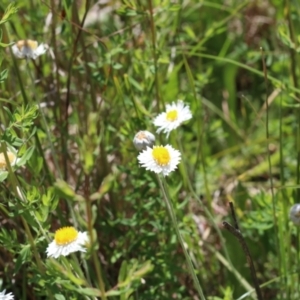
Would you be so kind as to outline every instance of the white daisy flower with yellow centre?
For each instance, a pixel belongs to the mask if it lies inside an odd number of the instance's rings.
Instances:
[[[164,176],[168,176],[171,172],[175,170],[181,159],[181,153],[169,145],[164,146],[155,146],[152,148],[149,147],[138,155],[138,160],[140,164],[148,170],[152,171],[158,174],[160,173],[164,175]]]
[[[53,241],[49,244],[46,250],[47,256],[48,257],[58,258],[60,256],[66,256],[71,253],[79,251],[82,252],[86,252],[86,248],[85,246],[89,241],[88,237],[87,232],[79,232],[73,227],[64,227],[59,229],[55,232],[55,236]]]
[[[2,290],[4,291],[0,292],[0,300],[14,300],[14,297],[12,293],[10,293],[6,294],[6,292],[5,294],[6,290]]]
[[[158,133],[162,132],[167,134],[168,137],[170,133],[170,132],[180,126],[183,122],[188,120],[192,118],[192,114],[188,105],[185,105],[182,100],[178,100],[177,103],[173,102],[172,104],[167,104],[166,107],[166,112],[164,112],[160,114],[154,119],[153,123],[157,128],[158,126],[157,133]]]
[[[7,153],[6,151],[7,157],[11,166],[14,166],[18,161],[17,154],[16,150],[11,148],[12,149],[7,149]],[[6,161],[4,153],[0,153],[0,170],[2,170],[2,171],[7,169],[7,161]]]
[[[148,131],[139,131],[135,136],[133,140],[133,141],[135,148],[139,151],[144,150],[148,147],[146,146],[150,147],[154,144],[155,140],[155,136],[151,133]]]
[[[37,41],[26,39],[28,40],[21,40],[15,43],[12,47],[12,51],[15,56],[20,59],[29,58],[35,59],[39,56],[44,54],[48,49],[48,45],[42,43],[39,46]]]

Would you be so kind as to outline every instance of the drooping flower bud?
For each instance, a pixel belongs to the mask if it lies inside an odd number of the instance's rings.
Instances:
[[[299,226],[300,224],[300,203],[296,203],[298,204],[293,205],[290,210],[289,217],[290,219],[294,224]]]
[[[144,150],[148,147],[152,147],[155,141],[155,136],[151,133],[148,131],[139,131],[135,136],[133,140],[134,145],[137,150],[140,151]]]

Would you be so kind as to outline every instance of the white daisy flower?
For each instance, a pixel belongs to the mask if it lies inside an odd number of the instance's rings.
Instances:
[[[176,169],[181,159],[181,153],[177,150],[175,150],[170,144],[165,146],[155,146],[152,148],[149,147],[138,155],[138,159],[140,164],[148,170],[152,171],[156,173],[161,173],[165,176],[169,175],[173,171]]]
[[[155,136],[151,133],[148,131],[139,131],[135,136],[133,140],[133,141],[135,148],[139,151],[144,150],[148,147],[146,146],[152,147],[155,141]]]
[[[28,40],[21,40],[15,43],[12,47],[12,51],[15,56],[20,59],[29,58],[35,59],[39,56],[45,53],[48,49],[48,45],[42,43],[39,46],[37,41],[26,39]]]
[[[293,205],[290,210],[289,216],[291,221],[296,225],[300,225],[300,204],[298,203],[294,205]]]
[[[19,159],[17,157],[17,151],[12,147],[7,147],[7,151],[6,153],[11,166],[15,166]],[[0,172],[2,169],[2,171],[7,169],[7,163],[5,159],[4,153],[0,153]]]
[[[158,133],[162,132],[167,133],[167,137],[168,137],[170,132],[175,129],[183,123],[183,122],[188,120],[192,118],[192,114],[188,105],[185,105],[182,100],[178,100],[177,103],[173,102],[172,104],[167,104],[166,107],[166,112],[164,112],[160,114],[154,119],[153,124],[158,127],[157,132]]]
[[[55,232],[55,236],[53,241],[49,244],[46,250],[47,256],[48,257],[58,258],[60,255],[66,256],[72,253],[77,251],[86,252],[85,244],[89,243],[89,239],[87,233],[88,232],[79,232],[73,227],[64,227],[59,229]]]
[[[0,300],[14,300],[14,297],[12,293],[5,294],[6,290],[2,290],[4,291],[0,292]]]

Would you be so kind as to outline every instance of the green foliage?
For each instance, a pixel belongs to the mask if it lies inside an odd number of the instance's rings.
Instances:
[[[223,220],[233,224],[227,202],[233,201],[240,229],[251,253],[264,299],[299,300],[299,229],[288,219],[290,207],[299,201],[300,173],[299,138],[299,44],[300,40],[299,5],[296,1],[263,0],[259,1],[152,1],[110,1],[101,4],[91,1],[61,1],[59,6],[55,1],[19,0],[17,5],[8,0],[0,2],[0,163],[0,252],[1,288],[13,293],[16,299],[105,299],[132,300],[207,299],[211,300],[256,299],[252,278],[243,249],[236,237],[223,229]],[[156,145],[171,145],[181,152],[182,159],[178,169],[164,180],[139,166],[132,140],[138,130],[156,131],[152,121],[169,103],[181,99],[190,106],[193,118],[172,132],[169,138],[162,134],[156,134]],[[55,236],[55,230],[72,225],[81,232],[88,232],[89,243],[85,244],[86,253],[78,252],[56,258],[47,258],[46,249]],[[28,39],[50,46],[45,54],[35,59],[18,60],[10,49],[14,42]]]

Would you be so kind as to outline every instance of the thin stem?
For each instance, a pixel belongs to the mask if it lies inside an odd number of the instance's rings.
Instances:
[[[44,127],[49,143],[52,157],[57,173],[58,171],[59,177],[62,177],[62,173],[57,160],[57,156],[55,154],[55,149],[52,140],[49,127],[43,111],[41,107],[38,99],[35,99],[42,119],[42,122],[45,128]],[[35,83],[33,75],[30,69],[29,68],[29,64],[27,64],[27,71],[32,83],[32,88],[34,97],[37,98],[36,95]],[[48,172],[49,172],[47,164],[45,158],[44,153],[42,148],[37,134],[36,133],[37,144],[39,151],[40,149],[40,154],[43,155],[44,164],[47,168]],[[77,220],[73,209],[69,202],[67,202],[68,208],[71,213],[74,225],[77,227]]]
[[[157,112],[159,112],[160,106],[159,86],[158,69],[157,58],[156,39],[156,33],[154,20],[153,15],[153,7],[152,0],[148,0],[149,11],[150,19],[150,25],[152,41],[153,58],[154,62],[155,74],[155,84],[156,92],[157,108]]]
[[[286,18],[289,30],[289,35],[290,39],[294,45],[298,46],[297,38],[295,38],[294,28],[293,26],[290,0],[286,0],[284,9],[285,13],[285,18]],[[298,68],[297,54],[296,50],[289,46],[290,58],[291,58],[290,63],[290,69],[293,85],[296,89],[298,87],[297,67]],[[296,175],[296,182],[298,186],[300,182],[300,114],[298,109],[296,116],[298,123],[296,137],[297,160]],[[300,195],[300,189],[296,189],[296,199],[299,199]],[[297,265],[299,265],[299,255],[297,255],[296,258]],[[299,253],[300,246],[298,242],[297,247],[297,252]],[[299,230],[297,230],[297,236],[299,242]],[[298,281],[298,293],[300,289],[299,280]],[[299,97],[299,93],[296,93],[296,96]]]
[[[36,102],[39,109],[40,114],[42,118],[42,120],[47,137],[50,147],[53,161],[55,165],[55,167],[61,178],[61,171],[55,154],[55,150],[53,144],[49,128],[43,111],[41,107],[38,99],[36,99]],[[29,67],[29,65],[27,62],[27,72],[31,80],[32,84],[32,88],[34,96],[36,97],[35,83],[32,72],[31,71]]]
[[[25,91],[25,86],[24,88],[23,82],[21,78],[20,72],[14,56],[12,53],[11,49],[10,48],[11,55],[13,58],[13,63],[16,73],[20,87],[21,92],[23,100],[25,105],[29,105],[29,101],[27,95]],[[42,149],[39,137],[37,132],[35,132],[34,136],[36,141],[36,145],[39,151],[43,158],[43,163],[45,171],[46,169],[46,174],[49,181],[50,182],[52,182],[52,178],[43,152]],[[33,89],[35,88],[34,81],[32,80]],[[29,68],[28,65],[29,61],[27,61],[27,68]],[[32,78],[30,71],[29,71],[31,78]]]
[[[68,67],[67,90],[65,108],[65,125],[63,129],[65,136],[64,140],[63,138],[62,149],[64,157],[64,180],[66,181],[68,177],[68,170],[67,166],[68,158],[67,144],[69,137],[69,117],[68,112],[70,104],[71,98],[71,84],[73,64],[75,58],[77,54],[77,47],[82,33],[82,29],[87,16],[89,5],[90,7],[90,0],[86,1],[85,11],[81,21],[80,26],[78,26],[78,31],[73,45],[73,49],[69,62]],[[73,15],[79,23],[77,12],[76,2],[75,1],[71,8],[75,11]]]
[[[56,107],[59,107],[58,112],[59,110],[59,116],[57,116],[57,110],[53,109],[54,116],[58,125],[59,128],[63,128],[64,117],[63,113],[63,109],[60,108],[63,106],[63,100],[62,102],[60,87],[61,89],[60,83],[59,68],[58,49],[56,36],[57,20],[57,15],[55,9],[57,5],[56,1],[54,0],[50,0],[50,9],[52,13],[51,32],[51,44],[53,48],[54,58],[53,63],[55,66],[55,74],[53,74],[54,77],[56,81],[56,87],[54,99]],[[61,143],[62,145],[63,143],[64,136],[62,133],[60,137]]]
[[[211,211],[203,203],[195,191],[191,182],[190,178],[188,177],[187,166],[186,162],[183,157],[182,161],[183,169],[185,173],[185,174],[188,178],[187,180],[188,188],[199,204],[204,211],[205,215],[208,217],[216,231],[219,236],[222,246],[223,249],[227,260],[233,268],[232,262],[231,261],[226,247],[224,238],[218,225],[215,221]],[[180,138],[176,140],[179,147],[180,153],[184,153]]]
[[[88,232],[89,232],[90,240],[92,246],[93,248],[94,243],[93,234],[92,213],[91,203],[89,187],[89,175],[85,175],[85,187],[84,191],[85,191],[86,204]],[[101,298],[102,300],[106,300],[105,286],[101,273],[102,275],[101,269],[101,265],[99,262],[96,252],[92,248],[92,255],[93,261],[96,271],[96,273],[101,293]]]
[[[41,274],[44,275],[45,273],[45,269],[40,257],[39,253],[36,248],[34,239],[32,235],[29,227],[27,222],[24,218],[23,216],[20,216],[22,222],[28,239],[34,256],[37,264],[37,266]],[[49,286],[46,286],[47,292],[48,290],[48,296],[51,298],[49,299],[54,299],[52,294],[48,287]]]
[[[248,247],[242,234],[239,228],[237,220],[235,213],[234,207],[232,202],[229,202],[233,221],[234,222],[234,226],[233,226],[227,222],[224,221],[223,224],[224,228],[227,230],[236,237],[242,248],[246,256],[247,262],[249,266],[254,285],[257,295],[257,296],[259,300],[263,300],[262,294],[260,288],[257,278],[253,260]]]
[[[276,246],[278,253],[279,251],[278,260],[278,265],[280,271],[282,263],[280,252],[280,246],[278,234],[278,219],[276,211],[276,201],[274,189],[273,177],[272,172],[271,153],[269,143],[267,145],[268,161],[270,184],[271,193],[272,201],[272,206],[274,223],[274,227]],[[262,60],[263,70],[265,83],[266,91],[266,102],[265,100],[266,106],[266,138],[268,142],[270,140],[269,119],[269,112],[268,91],[268,76],[263,49],[261,47]]]
[[[157,176],[159,184],[163,194],[163,198],[164,200],[170,217],[176,232],[177,237],[180,243],[186,259],[189,272],[192,277],[194,284],[194,285],[197,290],[199,295],[202,300],[206,300],[204,295],[193,265],[190,257],[188,253],[186,248],[185,243],[179,229],[177,220],[171,200],[170,196],[168,192],[167,184],[164,178],[162,177]]]

